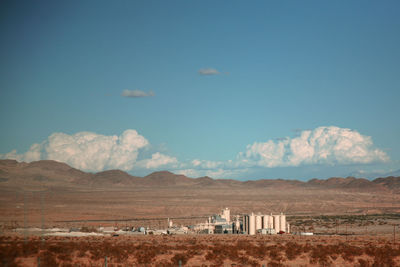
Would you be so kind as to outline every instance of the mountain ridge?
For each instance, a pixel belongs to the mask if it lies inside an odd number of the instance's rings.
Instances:
[[[36,161],[29,163],[14,161],[16,160],[0,160],[0,186],[27,187],[59,186],[60,187],[88,186],[92,187],[131,187],[135,188],[146,187],[225,187],[229,188],[242,187],[248,188],[263,187],[282,189],[301,188],[314,188],[332,190],[345,190],[371,192],[390,191],[400,193],[400,177],[393,176],[377,178],[373,180],[362,178],[348,177],[344,178],[340,177],[333,177],[326,179],[311,179],[307,181],[276,179],[265,179],[241,181],[230,179],[216,179],[209,177],[190,178],[180,174],[175,174],[168,171],[159,171],[151,173],[144,177],[133,176],[122,170],[108,170],[95,173],[85,172],[74,168],[65,163],[49,160]]]

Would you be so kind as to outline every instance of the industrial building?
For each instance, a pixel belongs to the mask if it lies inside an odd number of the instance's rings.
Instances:
[[[272,213],[269,215],[263,215],[260,213],[256,214],[252,213],[248,214],[242,216],[242,220],[243,224],[242,233],[251,235],[255,235],[257,233],[265,234],[284,233],[290,233],[290,225],[286,221],[286,216],[282,212],[278,215],[272,215]]]
[[[275,234],[290,233],[290,225],[286,221],[286,216],[282,213],[275,215],[272,214],[268,215],[264,215],[260,213],[256,214],[252,213],[251,214],[235,215],[232,221],[229,208],[225,208],[218,214],[212,216],[207,219],[206,222],[197,224],[192,227],[193,231],[197,233],[212,234],[246,234],[250,235],[261,234]]]

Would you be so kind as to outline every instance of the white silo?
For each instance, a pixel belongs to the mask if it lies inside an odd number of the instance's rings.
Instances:
[[[290,233],[290,225],[287,221],[286,228],[286,233]]]
[[[280,215],[280,230],[286,232],[286,214],[285,216],[282,212]]]
[[[255,235],[255,216],[253,212],[250,216],[249,214],[249,235]]]
[[[256,230],[262,229],[262,216],[261,214],[257,214],[255,220],[256,224],[255,226]]]
[[[236,216],[235,225],[235,229],[236,233],[239,233],[240,231],[240,219],[239,221],[240,216],[238,216],[240,215]]]
[[[278,233],[279,233],[281,229],[280,228],[280,215],[273,215],[273,222],[274,228],[277,234]]]
[[[272,214],[270,215],[269,216],[269,220],[268,225],[269,223],[269,228],[273,229],[274,227],[274,223]]]
[[[229,225],[230,221],[230,209],[228,208],[226,208],[222,210],[222,215],[221,217],[226,219],[226,221]]]
[[[263,227],[264,229],[273,228],[273,220],[272,216],[268,215],[264,215],[263,218]]]

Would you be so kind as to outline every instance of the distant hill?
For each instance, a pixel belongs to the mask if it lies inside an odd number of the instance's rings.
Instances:
[[[400,177],[396,177],[392,176],[384,178],[378,178],[372,181],[362,178],[349,177],[345,178],[335,177],[327,179],[312,179],[306,182],[294,180],[272,179],[266,179],[246,181],[240,181],[228,179],[214,179],[209,177],[191,178],[166,171],[154,172],[144,177],[137,177],[120,170],[111,170],[95,173],[84,172],[76,169],[64,163],[49,160],[45,160],[28,163],[21,163],[14,160],[0,160],[0,187],[27,188],[58,187],[70,188],[77,187],[83,188],[87,187],[94,188],[118,188],[122,187],[129,188],[152,187],[164,188],[177,187],[195,187],[203,188],[207,187],[224,188],[271,188],[282,189],[311,188],[331,190],[339,190],[369,192],[378,192],[389,191],[400,193]]]

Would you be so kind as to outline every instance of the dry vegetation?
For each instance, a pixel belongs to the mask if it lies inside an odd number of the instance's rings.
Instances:
[[[197,236],[158,236],[90,238],[49,238],[43,241],[38,238],[33,238],[26,241],[19,237],[0,237],[0,256],[2,266],[36,266],[39,257],[41,266],[104,266],[106,257],[109,266],[176,266],[180,263],[187,266],[330,266],[400,266],[400,246],[383,237],[354,237],[347,241],[341,237],[303,237],[287,235],[283,236],[248,236],[201,235]]]

